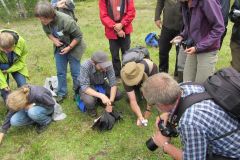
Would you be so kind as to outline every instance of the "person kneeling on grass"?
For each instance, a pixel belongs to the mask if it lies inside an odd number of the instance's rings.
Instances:
[[[36,130],[39,134],[43,132],[51,122],[52,120],[52,115],[54,111],[55,100],[53,98],[51,92],[47,89],[41,86],[27,85],[25,85],[12,92],[8,95],[6,102],[7,106],[8,106],[10,111],[7,116],[2,127],[0,129],[0,142],[1,142],[4,135],[10,127],[11,125],[14,126],[23,126],[32,124],[36,124]]]
[[[141,93],[140,88],[142,84],[148,77],[158,73],[158,69],[157,65],[150,60],[148,59],[144,59],[138,63],[134,62],[130,62],[125,65],[122,69],[121,72],[121,76],[123,83],[123,85],[127,94],[132,111],[134,112],[137,117],[137,126],[147,126],[147,119],[150,117],[151,113],[151,106],[147,105],[145,113],[143,115],[139,106],[138,102],[143,99],[143,97]]]
[[[81,67],[80,71],[80,75],[78,78],[79,83],[80,87],[80,98],[83,102],[86,107],[87,111],[88,114],[92,117],[96,117],[97,115],[96,109],[95,104],[96,106],[97,99],[101,99],[102,103],[107,106],[106,107],[106,111],[108,112],[112,112],[112,106],[115,100],[119,100],[121,98],[121,94],[118,90],[116,84],[116,79],[113,67],[112,62],[108,61],[108,58],[106,53],[99,51],[92,55],[91,59],[85,61]]]

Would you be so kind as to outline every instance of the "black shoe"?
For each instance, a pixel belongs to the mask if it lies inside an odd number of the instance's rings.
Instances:
[[[97,117],[97,110],[95,109],[90,109],[92,110],[87,110],[87,113],[90,117],[95,118]]]
[[[56,99],[57,104],[58,103],[62,103],[66,97],[67,96],[57,96]]]
[[[37,124],[36,127],[36,132],[39,134],[43,133],[43,132],[47,130],[45,129],[47,129],[49,124],[45,125],[43,125]]]

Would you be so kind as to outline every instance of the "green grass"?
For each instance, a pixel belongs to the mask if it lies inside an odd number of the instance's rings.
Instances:
[[[156,114],[156,109],[149,121],[149,126],[142,128],[136,127],[136,117],[131,111],[129,105],[124,99],[116,104],[117,110],[123,112],[124,119],[115,125],[111,131],[101,133],[91,130],[89,126],[92,124],[93,119],[82,113],[77,108],[75,104],[72,100],[73,95],[72,90],[72,81],[69,73],[68,75],[68,85],[69,97],[62,105],[68,117],[63,121],[55,122],[51,124],[47,131],[39,135],[35,132],[34,127],[30,127],[16,128],[12,127],[0,146],[0,159],[7,160],[17,159],[24,160],[32,159],[41,160],[73,160],[77,159],[84,160],[103,160],[107,159],[109,160],[122,159],[126,160],[165,159],[170,159],[168,156],[163,154],[160,149],[154,152],[150,152],[145,146],[145,142],[154,132],[154,126]],[[34,18],[30,19],[10,22],[10,24],[0,23],[0,29],[5,28],[10,28],[19,32],[25,39],[29,49],[29,53],[27,63],[31,77],[28,82],[34,84],[43,85],[45,78],[56,74],[55,65],[52,50],[52,44],[48,39],[43,32],[39,21]],[[84,39],[87,44],[87,49],[82,59],[82,61],[90,57],[91,53],[98,50],[102,50],[108,53],[110,57],[108,40],[104,37],[104,29],[99,19],[98,2],[94,1],[91,2],[81,2],[77,3],[77,8],[76,12],[79,20],[78,23],[84,35]],[[137,16],[133,23],[134,27],[134,31],[131,36],[132,46],[141,45],[145,46],[144,39],[147,33],[154,31],[160,33],[154,23],[154,16],[155,2],[151,1],[139,0],[136,2]],[[225,66],[229,66],[231,58],[229,46],[229,42],[232,24],[230,24],[228,34],[225,38],[224,44],[219,54],[219,59],[217,64],[217,68],[221,68]],[[149,48],[152,60],[158,64],[158,49],[154,48]],[[173,48],[170,54],[170,73],[173,73],[175,58],[175,51]],[[4,119],[6,109],[2,101],[0,103],[0,124]],[[180,141],[175,138],[174,144],[181,146]],[[10,85],[14,88],[17,86],[12,81]],[[104,110],[99,106],[98,111],[99,113]],[[145,104],[141,104],[143,110]]]

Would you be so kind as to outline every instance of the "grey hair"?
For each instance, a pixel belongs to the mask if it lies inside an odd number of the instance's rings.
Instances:
[[[38,3],[36,4],[34,12],[36,18],[37,17],[42,17],[50,19],[53,19],[55,16],[55,11],[53,7],[50,2],[49,2],[45,0],[41,0],[43,1],[38,1]]]
[[[143,84],[141,89],[143,93],[143,94],[147,101],[149,105],[158,104],[170,105],[175,103],[181,93],[181,89],[177,82],[169,75],[166,73],[158,73],[148,78]]]

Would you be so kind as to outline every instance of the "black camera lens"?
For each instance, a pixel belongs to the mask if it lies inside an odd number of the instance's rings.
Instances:
[[[152,138],[151,138],[147,140],[146,143],[147,148],[152,151],[155,151],[158,147],[155,143]]]

